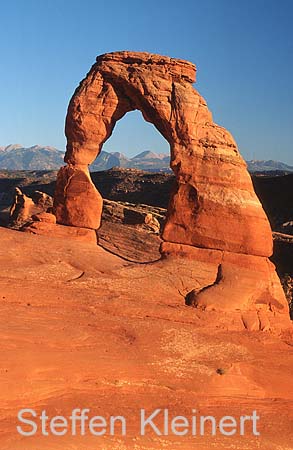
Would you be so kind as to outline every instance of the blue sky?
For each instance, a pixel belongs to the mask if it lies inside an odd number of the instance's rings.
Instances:
[[[293,164],[293,93],[292,84],[293,62],[293,0],[187,0],[183,2],[171,0],[124,1],[112,0],[12,0],[1,3],[0,50],[1,63],[0,78],[0,146],[18,142],[28,147],[35,144],[51,145],[61,149],[65,149],[64,121],[69,100],[80,80],[85,76],[98,54],[119,50],[147,51],[189,60],[197,64],[197,82],[195,86],[206,99],[216,122],[230,130],[238,143],[242,155],[247,159],[274,159]],[[117,125],[111,138],[104,144],[104,149],[110,151],[120,151],[130,155],[146,150],[168,152],[168,145],[152,125],[145,123],[139,111],[126,115]]]

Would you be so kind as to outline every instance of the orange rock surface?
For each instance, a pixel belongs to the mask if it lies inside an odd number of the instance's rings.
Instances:
[[[46,212],[41,212],[37,214],[36,214],[31,217],[33,221],[40,222],[44,222],[54,224],[56,224],[56,217],[54,214]]]
[[[197,248],[189,246],[163,242],[161,246],[161,253],[166,260],[173,259],[183,259],[189,260],[193,267],[192,275],[196,278],[195,261],[199,270],[205,273],[209,270],[211,279],[203,285],[194,285],[193,289],[186,294],[186,304],[205,310],[230,311],[251,311],[257,320],[257,329],[261,330],[283,320],[285,327],[289,322],[289,315],[288,304],[273,264],[266,258],[257,256],[231,253],[222,251]],[[259,315],[263,317],[270,317],[272,324],[266,319],[257,319]]]
[[[37,220],[37,221],[30,222],[24,226],[21,230],[28,233],[49,236],[56,238],[59,238],[71,241],[72,239],[84,242],[93,243],[91,244],[97,245],[97,236],[95,231],[91,229],[78,227],[74,227],[61,225],[51,222]]]
[[[259,325],[263,310],[260,304],[257,318],[254,311],[221,312],[188,308],[184,303],[185,296],[195,285],[200,289],[214,281],[217,251],[210,250],[210,259],[202,254],[197,259],[172,255],[164,260],[149,264],[133,264],[88,243],[48,236],[36,236],[0,228],[1,301],[0,306],[1,375],[0,379],[1,423],[0,450],[172,450],[211,449],[288,450],[292,448],[293,392],[292,386],[293,344],[292,331],[273,328],[260,332]],[[142,407],[150,413],[157,408],[168,408],[170,416],[179,415],[190,417],[193,408],[201,415],[213,415],[218,419],[226,415],[251,415],[255,409],[260,417],[258,429],[261,436],[253,436],[250,424],[245,435],[213,436],[208,433],[204,436],[157,436],[149,429],[146,436],[140,436],[139,412]],[[111,436],[109,430],[101,437],[86,435],[43,436],[39,428],[35,436],[25,437],[16,432],[18,411],[23,408],[33,408],[39,416],[44,409],[50,417],[58,415],[69,417],[74,408],[90,408],[90,415],[124,415],[127,419],[127,434]],[[271,311],[269,318],[276,325],[275,315],[280,315],[278,311]],[[155,422],[162,428],[162,418]],[[231,296],[238,295],[233,289]]]

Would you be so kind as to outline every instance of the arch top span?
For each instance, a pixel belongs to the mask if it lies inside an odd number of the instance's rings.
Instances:
[[[80,84],[70,102],[66,120],[65,133],[67,137],[67,149],[65,161],[71,164],[89,165],[98,155],[104,142],[108,139],[112,132],[116,122],[128,112],[136,109],[140,110],[145,120],[152,123],[170,144],[172,150],[174,142],[183,141],[192,136],[192,128],[194,127],[195,117],[185,117],[192,110],[194,116],[202,105],[206,114],[210,115],[203,100],[191,85],[195,82],[196,66],[188,61],[142,52],[129,52],[125,51],[109,53],[99,56],[84,80]]]
[[[100,63],[104,61],[112,61],[134,66],[137,65],[141,66],[143,64],[154,66],[164,66],[164,70],[168,70],[171,75],[176,80],[184,79],[192,83],[196,83],[196,68],[195,64],[186,60],[181,59],[173,58],[166,56],[144,52],[139,52],[119,51],[117,52],[113,52],[100,55],[96,57],[96,62]]]

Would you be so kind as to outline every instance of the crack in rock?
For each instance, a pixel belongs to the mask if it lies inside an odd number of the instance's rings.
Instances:
[[[194,289],[189,292],[185,297],[185,304],[188,306],[196,307],[197,305],[197,297],[199,294],[212,287],[219,284],[223,278],[222,267],[222,266],[221,262],[218,266],[217,270],[217,274],[214,282],[209,285],[206,286],[201,289]]]

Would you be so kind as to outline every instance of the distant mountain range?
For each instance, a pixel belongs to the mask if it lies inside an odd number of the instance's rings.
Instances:
[[[162,153],[158,154],[150,151],[144,151],[133,157],[129,158],[123,154],[117,152],[109,153],[103,150],[96,161],[90,166],[90,170],[93,171],[107,170],[113,167],[134,168],[142,170],[161,171],[170,171],[170,155]]]
[[[19,144],[15,144],[4,147],[0,147],[0,170],[55,170],[60,168],[64,163],[64,152],[53,147],[36,145],[28,148],[23,147]],[[160,171],[170,171],[169,165],[170,155],[161,153],[159,154],[149,151],[145,151],[131,158],[127,157],[123,153],[102,151],[99,156],[90,167],[90,171],[100,171],[109,169],[113,167],[131,168],[135,168],[143,170]]]
[[[15,144],[4,147],[0,147],[0,170],[55,170],[64,164],[64,152],[53,147],[36,145],[28,148],[23,147],[19,144]],[[132,168],[149,171],[170,171],[169,163],[170,159],[169,154],[161,153],[157,153],[150,151],[144,151],[131,158],[119,152],[109,152],[103,151],[90,167],[90,171],[100,171],[109,169],[113,167]],[[271,160],[267,161],[263,160],[251,160],[247,162],[249,172],[256,172],[279,171],[293,172],[293,167],[281,162]]]
[[[249,160],[251,161],[246,161],[248,166],[248,170],[253,173],[254,172],[278,171],[293,172],[293,166],[291,166],[281,162],[272,160]]]
[[[0,147],[0,169],[13,170],[55,170],[64,164],[63,157],[64,159],[64,153],[53,147],[47,146],[45,147],[37,145],[27,148],[17,144],[4,147]]]

